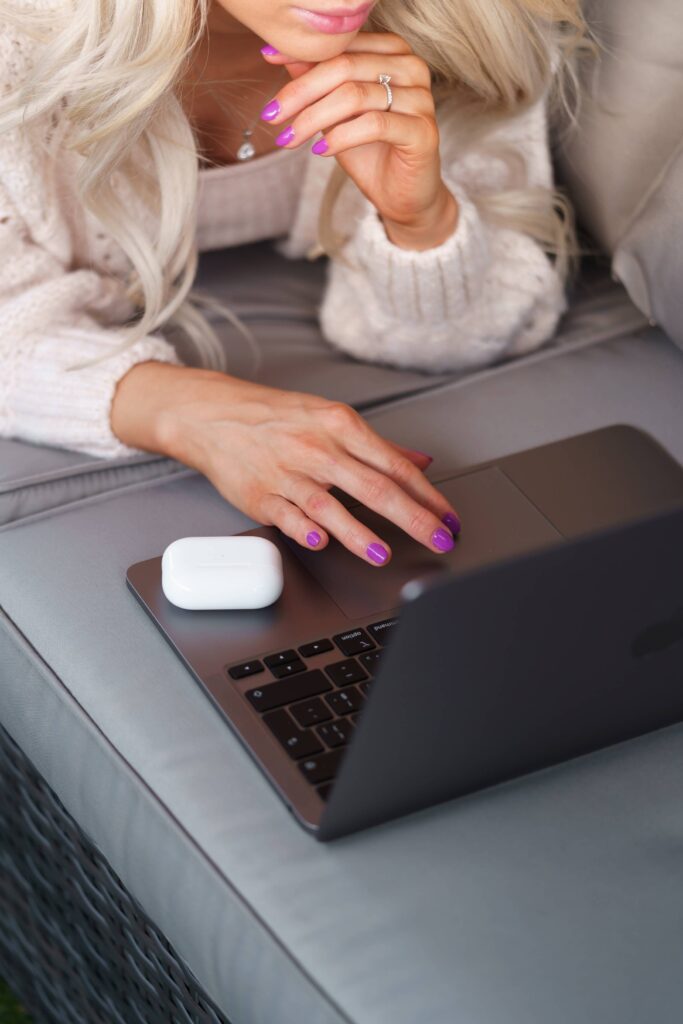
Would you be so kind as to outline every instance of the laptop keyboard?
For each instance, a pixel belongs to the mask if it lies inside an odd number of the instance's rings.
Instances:
[[[246,698],[290,757],[297,762],[302,773],[323,799],[327,799],[344,752],[351,739],[382,656],[382,648],[388,642],[398,618],[373,623],[364,628],[355,628],[329,638],[323,638],[226,668],[230,678],[237,680],[268,673],[274,677],[273,681],[265,679],[244,694]],[[344,657],[321,668],[315,667],[316,658],[337,650]]]

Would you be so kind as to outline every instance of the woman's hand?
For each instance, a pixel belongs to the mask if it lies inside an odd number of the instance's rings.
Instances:
[[[124,443],[164,453],[203,473],[229,502],[260,523],[274,526],[307,549],[323,549],[332,535],[357,556],[376,566],[388,563],[392,553],[383,539],[355,518],[329,491],[334,485],[389,520],[433,552],[449,551],[460,526],[456,512],[422,473],[430,458],[382,439],[350,406],[306,394],[277,389],[247,382],[216,372],[149,361],[135,365],[118,383],[112,409],[112,429]]]
[[[386,33],[360,33],[343,54],[317,64],[304,64],[264,47],[264,58],[270,63],[285,64],[293,78],[265,107],[261,118],[271,123],[286,126],[278,137],[278,144],[294,149],[323,133],[323,138],[314,144],[313,151],[324,157],[334,157],[379,212],[390,240],[403,248],[428,249],[443,243],[457,227],[458,203],[442,181],[439,153],[439,137],[429,68],[400,36]],[[390,74],[394,105],[387,113],[387,92],[378,79],[380,74]]]

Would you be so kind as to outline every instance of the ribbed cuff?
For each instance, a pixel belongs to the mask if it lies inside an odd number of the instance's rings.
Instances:
[[[66,367],[97,357],[122,339],[116,332],[74,327],[61,327],[47,338],[41,338],[27,348],[13,375],[13,385],[8,397],[7,428],[1,432],[35,443],[70,449],[103,458],[117,458],[141,454],[142,450],[125,445],[112,432],[110,421],[111,406],[117,383],[134,364],[150,360],[183,365],[172,345],[160,337],[146,336],[131,346],[93,366],[67,372]]]
[[[490,245],[488,229],[481,219],[476,206],[459,184],[449,181],[444,175],[444,180],[459,205],[459,215],[455,230],[447,240],[438,247],[420,251],[408,250],[394,245],[388,238],[380,218],[373,207],[359,222],[358,228],[348,248],[348,256],[361,267],[371,285],[379,304],[391,316],[404,321],[438,323],[461,315],[476,302],[490,261]]]

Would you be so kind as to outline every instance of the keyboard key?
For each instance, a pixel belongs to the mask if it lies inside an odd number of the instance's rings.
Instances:
[[[282,665],[297,660],[297,652],[292,649],[266,656],[263,660],[266,666],[272,669],[275,666]]]
[[[317,791],[321,798],[325,801],[328,799],[332,788],[332,783],[327,783],[317,787]]]
[[[371,624],[368,628],[368,632],[373,639],[379,644],[384,645],[390,641],[395,625],[399,622],[398,617],[396,617]]]
[[[281,680],[247,692],[246,696],[254,708],[262,712],[309,697],[331,690],[332,686],[320,670],[314,670],[289,679]]]
[[[350,722],[355,726],[358,726],[360,718],[360,713],[355,713],[357,714],[352,714],[349,718]]]
[[[347,657],[369,650],[373,649],[375,645],[365,631],[359,628],[357,628],[333,637],[334,642]]]
[[[305,727],[330,720],[333,716],[323,701],[316,697],[308,701],[301,703],[292,705],[289,710],[299,724]]]
[[[345,745],[350,741],[354,731],[354,728],[348,720],[338,720],[331,723],[319,726],[316,730],[319,737],[330,747],[336,747]]]
[[[359,683],[359,688],[362,693],[367,696],[368,692],[370,688],[370,681],[369,681]]]
[[[284,664],[280,664],[272,666],[271,671],[277,678],[284,678],[306,670],[306,666],[302,661],[297,658],[296,660]]]
[[[264,715],[263,720],[290,756],[294,759],[310,756],[323,751],[323,746],[312,730],[301,730],[292,720],[286,710],[280,709]]]
[[[334,712],[340,715],[343,715],[358,711],[362,706],[364,699],[353,686],[326,696],[325,699]]]
[[[371,675],[377,672],[383,653],[381,650],[375,650],[360,655],[358,660]]]
[[[338,686],[344,686],[367,679],[367,675],[355,659],[349,659],[334,663],[325,667],[325,671],[336,684]]]
[[[325,782],[333,778],[336,773],[344,750],[334,750],[320,755],[314,758],[304,760],[299,762],[299,766],[302,772],[307,779],[314,784]]]
[[[308,658],[333,650],[333,645],[330,640],[324,638],[314,642],[300,646],[299,648],[299,652],[302,657]]]
[[[249,662],[231,667],[228,671],[230,676],[234,679],[241,679],[264,671],[263,665],[259,660],[254,660]]]

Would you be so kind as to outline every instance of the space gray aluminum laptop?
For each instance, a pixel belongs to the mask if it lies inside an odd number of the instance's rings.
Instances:
[[[325,841],[475,791],[683,719],[683,468],[646,434],[626,426],[615,426],[553,443],[433,480],[462,516],[463,528],[452,552],[438,556],[344,494],[345,504],[392,545],[392,561],[380,569],[369,566],[333,540],[323,552],[308,552],[268,526],[244,532],[272,539],[282,553],[285,578],[283,594],[271,608],[248,611],[187,611],[169,604],[161,589],[161,552],[128,568],[127,585],[301,824]]]

